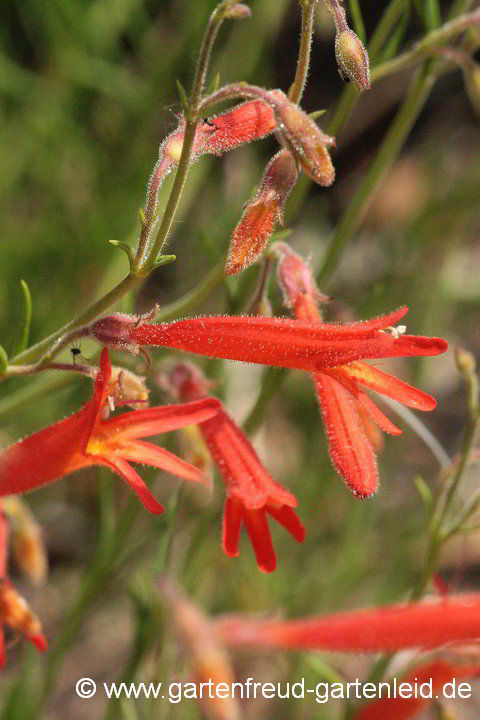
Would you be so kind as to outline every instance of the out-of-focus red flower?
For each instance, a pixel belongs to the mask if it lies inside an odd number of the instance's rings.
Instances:
[[[204,482],[203,475],[198,469],[164,449],[138,439],[173,430],[188,424],[198,423],[213,416],[217,412],[219,405],[218,401],[211,398],[188,404],[134,410],[108,419],[108,389],[111,372],[108,350],[104,348],[101,356],[100,371],[97,375],[92,400],[73,415],[12,445],[0,454],[0,496],[20,493],[46,484],[82,468],[94,465],[106,466],[125,479],[148,510],[159,514],[163,509],[129,462],[148,464],[187,480]]]
[[[335,467],[355,494],[363,497],[371,495],[377,489],[378,475],[375,452],[370,439],[372,435],[371,419],[384,431],[396,435],[402,432],[377,407],[362,388],[373,390],[415,409],[426,411],[434,409],[437,403],[433,397],[358,359],[362,354],[347,361],[340,361],[333,366],[327,366],[313,373],[315,389],[323,415],[328,437],[330,455]],[[304,260],[285,243],[276,243],[275,248],[279,257],[277,277],[284,294],[286,306],[293,308],[296,316],[300,321],[322,321],[317,302],[327,299],[319,292],[310,269]],[[377,332],[395,344],[405,336],[386,326],[395,324],[405,313],[405,308],[389,316],[389,321]],[[446,343],[440,340],[436,347],[446,349]],[[374,357],[366,354],[362,357]]]
[[[248,201],[241,219],[234,230],[225,270],[227,274],[235,274],[243,270],[255,261],[264,250],[277,222],[283,225],[283,210],[287,199],[298,177],[297,163],[289,150],[283,149],[273,157],[267,165],[258,189],[252,198]]]
[[[349,652],[392,652],[407,648],[432,649],[459,642],[480,639],[480,594],[451,595],[448,599],[438,599],[399,605],[394,605],[287,621],[261,621],[233,615],[217,618],[216,631],[221,639],[229,646],[243,646]]]
[[[45,582],[48,571],[48,563],[47,554],[42,534],[42,530],[26,503],[19,496],[8,496],[3,501],[5,514],[10,524],[10,544],[11,552],[18,567],[35,585]]]
[[[245,525],[255,553],[258,567],[265,572],[272,572],[276,566],[276,557],[268,525],[267,515],[271,516],[287,529],[298,542],[304,542],[305,530],[293,509],[297,504],[296,498],[275,482],[262,464],[250,442],[241,429],[236,425],[222,405],[216,415],[198,426],[226,485],[227,493],[224,516],[223,543],[225,552],[231,556],[237,556],[241,525]],[[187,363],[179,363],[173,367],[168,377],[168,384],[181,400],[191,400],[206,397],[210,385],[199,369]]]
[[[7,577],[8,524],[3,511],[3,502],[0,500],[0,668],[4,666],[6,658],[4,634],[4,626],[9,627],[14,633],[20,633],[34,645],[38,650],[43,651],[47,649],[47,642],[42,632],[40,621],[30,609],[24,599],[12,586]]]
[[[382,697],[370,703],[363,708],[354,716],[354,720],[408,720],[418,714],[435,697],[442,698],[441,692],[445,684],[461,678],[478,677],[480,673],[480,664],[467,664],[453,663],[447,660],[439,659],[415,668],[406,676],[401,679],[401,683],[407,683],[413,688],[418,688],[425,683],[429,683],[433,697],[407,697],[405,691],[404,696],[390,697]]]
[[[235,679],[231,660],[226,650],[218,640],[212,630],[212,622],[204,615],[202,611],[182,594],[179,588],[166,578],[162,578],[158,584],[159,594],[168,604],[176,630],[176,635],[182,641],[189,664],[192,669],[195,683],[211,683],[214,691],[210,694],[200,695],[203,710],[206,717],[215,720],[239,720],[238,701],[233,697],[215,691],[217,686],[230,688]]]

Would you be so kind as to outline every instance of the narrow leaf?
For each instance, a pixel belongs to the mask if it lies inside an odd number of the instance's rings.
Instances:
[[[378,62],[376,64],[387,61],[396,55],[400,46],[404,39],[409,19],[410,19],[410,5],[407,5],[402,15],[399,20],[393,33],[385,47]]]
[[[349,7],[353,25],[355,32],[362,42],[365,43],[366,39],[365,27],[364,24],[361,11],[360,4],[358,0],[349,0]]]
[[[127,256],[129,261],[130,266],[131,268],[134,262],[134,257],[133,252],[131,246],[124,242],[116,240],[109,240],[110,244],[121,249],[125,252]]]
[[[220,85],[220,73],[217,73],[214,77],[211,84],[209,94],[212,94],[217,91]]]
[[[162,255],[158,257],[155,263],[154,267],[155,269],[164,265],[169,264],[175,261],[176,259],[176,255],[171,254],[173,255]]]
[[[27,347],[32,314],[32,304],[31,295],[27,284],[24,280],[20,280],[23,296],[23,316],[18,331],[16,342],[12,351],[12,355],[15,355],[21,352]]]
[[[431,510],[433,500],[432,493],[430,488],[425,481],[419,474],[414,479],[414,483],[420,496],[422,501],[425,508],[428,512]]]
[[[426,29],[429,31],[439,27],[441,23],[441,12],[440,7],[439,0],[425,0],[424,13]]]
[[[177,78],[176,82],[177,88],[180,98],[180,100],[186,116],[187,116],[187,111],[189,107],[189,105],[187,95],[185,90],[183,86],[179,80]]]

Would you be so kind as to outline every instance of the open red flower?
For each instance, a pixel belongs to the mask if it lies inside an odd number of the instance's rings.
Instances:
[[[241,525],[245,525],[254,550],[258,567],[265,572],[272,572],[276,566],[276,556],[269,530],[267,515],[271,516],[287,529],[298,542],[304,542],[305,530],[293,509],[297,504],[296,498],[274,481],[262,464],[250,442],[243,432],[234,422],[222,405],[217,414],[199,424],[199,428],[226,485],[227,493],[224,516],[223,543],[225,552],[230,556],[237,556]],[[182,400],[206,397],[210,385],[198,368],[186,363],[176,364],[169,375],[168,384]]]
[[[295,305],[297,316],[304,312],[307,319],[237,316],[200,317],[159,324],[148,324],[148,318],[118,314],[104,317],[78,332],[118,349],[137,353],[142,346],[164,346],[208,356],[267,365],[306,370],[315,373],[317,392],[324,411],[333,461],[339,471],[358,495],[367,496],[376,491],[377,471],[374,451],[363,430],[356,406],[365,408],[384,429],[394,433],[400,432],[374,405],[360,386],[379,391],[418,409],[431,410],[436,405],[433,398],[366,364],[356,362],[360,360],[404,356],[433,356],[446,352],[447,344],[442,338],[406,335],[392,328],[409,310],[405,307],[383,316],[364,321],[342,324],[320,322],[316,304],[318,297],[303,292],[305,310],[301,310],[302,304]]]
[[[375,452],[369,438],[369,428],[365,426],[371,418],[383,431],[396,435],[403,433],[379,409],[365,392],[363,388],[375,391],[418,410],[429,411],[435,409],[436,403],[433,397],[358,359],[362,354],[346,362],[342,361],[313,373],[316,392],[323,415],[328,437],[330,455],[335,467],[355,494],[364,497],[371,495],[377,489],[378,475]],[[285,304],[293,309],[299,321],[321,321],[318,302],[326,298],[320,294],[307,263],[285,243],[278,243],[275,247],[279,258],[277,278],[284,292]],[[421,346],[424,339],[401,334],[391,327],[407,313],[407,308],[402,308],[396,312],[384,317],[389,321],[376,331],[398,348],[407,337],[407,344],[419,340],[418,354],[422,355]],[[446,342],[431,338],[440,353],[446,349]],[[362,357],[374,357],[366,354]]]
[[[342,324],[284,318],[249,316],[219,316],[199,317],[158,324],[143,323],[139,317],[119,314],[107,316],[82,329],[81,335],[92,337],[113,348],[136,353],[141,346],[163,346],[206,356],[266,365],[313,371],[331,368],[360,359],[439,355],[447,350],[447,342],[441,338],[392,334],[384,331],[400,320],[408,311],[407,306],[388,314],[365,321]]]
[[[100,371],[97,375],[92,399],[80,410],[71,416],[24,439],[7,448],[0,456],[0,496],[24,492],[48,483],[82,468],[94,465],[106,466],[125,479],[148,510],[155,513],[163,512],[163,508],[150,492],[141,478],[129,463],[133,462],[147,464],[169,472],[183,479],[200,482],[204,480],[202,473],[196,468],[163,448],[141,441],[140,438],[170,431],[186,425],[201,422],[215,415],[219,406],[218,400],[210,398],[187,404],[134,410],[108,419],[108,385],[111,373],[108,351],[105,347],[101,356]]]

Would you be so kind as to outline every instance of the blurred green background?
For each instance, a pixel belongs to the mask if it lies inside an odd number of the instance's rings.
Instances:
[[[3,4],[0,64],[1,129],[0,218],[0,342],[10,352],[22,317],[21,278],[28,283],[33,297],[32,343],[53,332],[120,280],[128,270],[126,256],[107,243],[111,238],[134,244],[147,181],[163,137],[175,126],[179,107],[175,79],[190,87],[201,37],[214,0],[6,0]],[[404,599],[421,563],[425,511],[413,482],[418,473],[435,486],[439,464],[409,426],[402,438],[387,438],[380,459],[382,486],[375,499],[362,503],[352,497],[330,466],[319,411],[307,376],[292,372],[264,410],[264,420],[254,437],[259,451],[276,479],[299,496],[299,514],[309,533],[304,546],[297,546],[278,526],[272,529],[279,565],[272,577],[258,573],[246,536],[239,559],[224,558],[220,545],[223,490],[218,485],[211,499],[182,490],[168,553],[179,582],[210,613],[233,611],[269,612],[278,608],[292,616]],[[373,198],[361,226],[323,291],[333,297],[327,318],[368,317],[408,303],[408,332],[442,336],[479,354],[480,340],[479,149],[478,119],[464,91],[461,72],[453,69],[440,77],[397,162]],[[167,518],[151,519],[135,505],[132,525],[112,568],[90,592],[83,620],[53,683],[43,718],[102,718],[102,698],[88,703],[76,699],[72,683],[84,675],[110,681],[120,676],[130,661],[144,679],[153,666],[160,680],[170,663],[163,619],[156,609],[148,581],[164,563]],[[192,168],[168,247],[178,260],[152,274],[136,297],[124,300],[121,308],[143,311],[158,301],[163,307],[194,287],[226,253],[231,232],[277,143],[271,138],[217,159],[203,158]],[[62,623],[91,566],[97,540],[105,530],[105,506],[116,524],[129,492],[107,474],[91,473],[64,481],[29,498],[43,524],[52,566],[48,587],[34,590],[14,579],[45,622],[48,637],[63,636]],[[348,123],[337,136],[336,181],[332,189],[313,188],[293,195],[285,215],[292,245],[319,268],[333,230],[371,162],[413,75],[411,69],[385,79],[360,99]],[[223,27],[214,56],[211,77],[218,72],[222,82],[237,80],[288,90],[294,74],[299,27],[298,6],[292,0],[251,0],[253,19]],[[421,418],[452,456],[458,450],[465,419],[464,392],[450,353],[441,358],[385,364],[404,378],[437,395],[438,411]],[[39,397],[31,395],[5,418],[4,442],[27,434],[78,408],[91,392],[87,381],[78,380]],[[327,127],[343,89],[333,54],[333,24],[329,15],[320,11],[304,108],[308,111],[326,108],[321,127]],[[222,379],[219,391],[237,420],[244,420],[256,402],[263,373],[255,368],[211,361],[205,365],[210,375]],[[24,692],[42,676],[45,659],[16,648],[0,685],[6,696],[3,718],[29,718]],[[473,534],[444,557],[444,572],[460,587],[479,586],[480,538]],[[215,291],[195,312],[241,312],[248,302],[259,269],[255,267]],[[422,3],[407,3],[394,41],[401,49],[423,34]],[[239,673],[284,677],[288,661],[270,656],[239,660]],[[154,709],[137,707],[138,717],[196,718],[199,712],[192,703]],[[363,1],[361,5],[368,39],[388,2]],[[291,676],[319,676],[314,659],[304,656],[288,660]],[[0,409],[13,395],[39,380],[22,379],[0,385]],[[162,479],[154,491],[167,502],[177,484]],[[146,627],[148,636],[134,663],[130,652]],[[289,718],[313,717],[297,703],[288,707]],[[272,704],[259,715],[250,707],[248,717],[278,717]],[[272,283],[271,301],[281,314],[281,299]],[[347,672],[367,667],[364,658],[347,665]],[[165,207],[171,177],[162,188],[160,206]],[[131,358],[118,355],[118,361],[139,368]],[[85,343],[81,351],[92,356],[97,349]],[[316,709],[315,718],[333,717]],[[443,19],[452,3],[442,3]]]

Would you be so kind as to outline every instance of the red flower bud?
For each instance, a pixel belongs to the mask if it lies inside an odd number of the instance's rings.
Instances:
[[[245,19],[251,17],[252,13],[251,9],[246,5],[242,3],[238,3],[233,6],[226,11],[225,16],[226,19]]]
[[[240,272],[254,262],[264,250],[277,222],[283,225],[283,209],[287,199],[298,177],[298,171],[296,162],[289,150],[283,149],[273,157],[267,165],[258,190],[248,203],[241,219],[234,231],[225,270],[226,274],[234,274]]]
[[[370,81],[369,60],[367,52],[365,48],[355,32],[350,29],[346,29],[341,32],[337,33],[335,41],[335,54],[341,77],[345,80],[354,82],[359,91],[370,89]]]
[[[335,139],[325,134],[309,116],[295,104],[291,102],[281,90],[275,90],[269,93],[278,116],[277,130],[280,138],[288,149],[292,152],[304,172],[316,183],[323,186],[328,186],[332,184],[335,176],[335,171],[327,147],[335,147]]]

